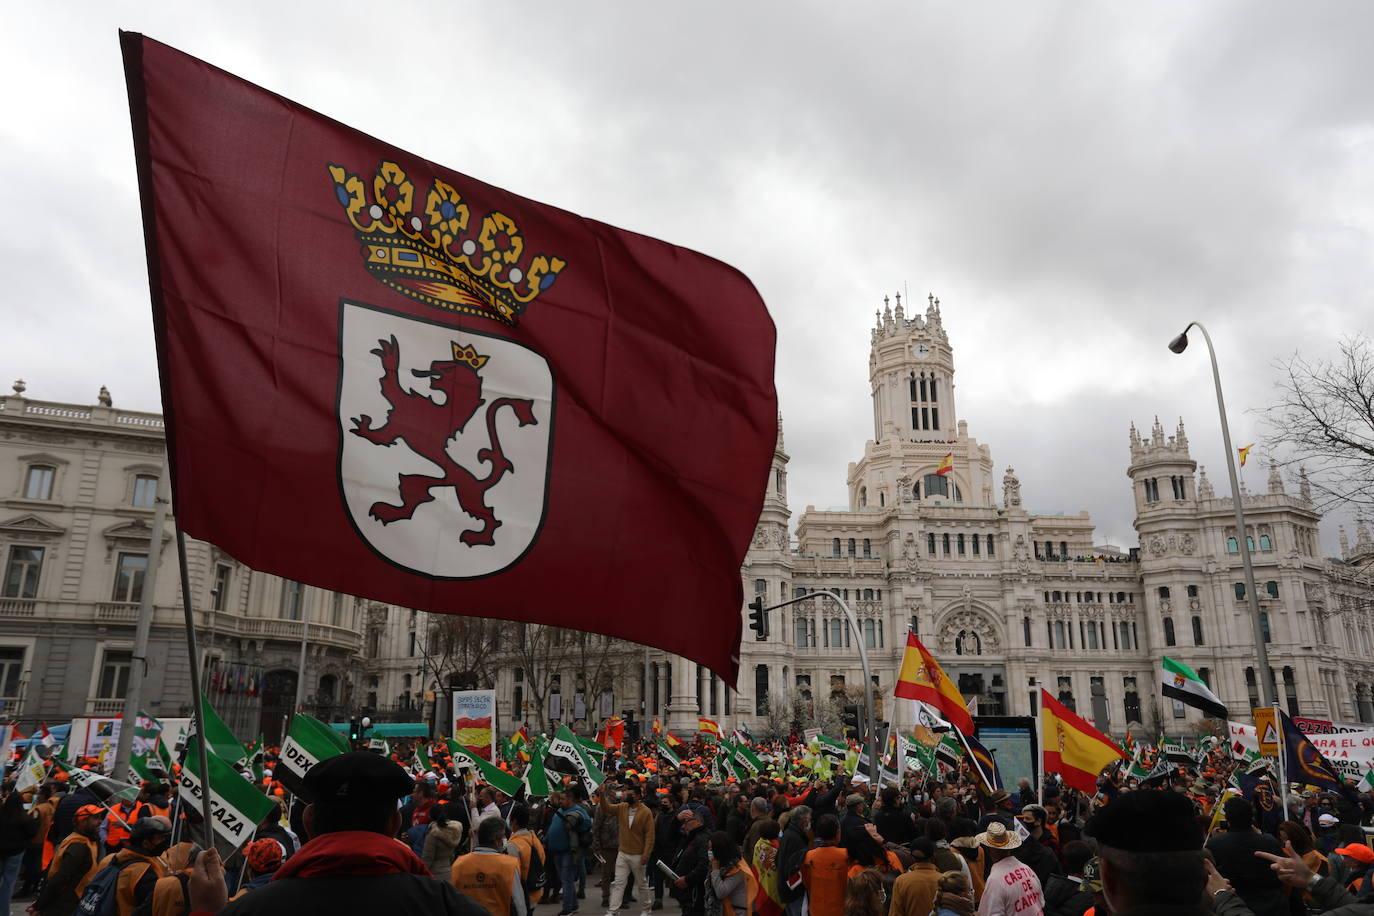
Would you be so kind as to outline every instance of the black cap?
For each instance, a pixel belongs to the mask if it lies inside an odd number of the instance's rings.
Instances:
[[[413,786],[413,779],[403,768],[393,761],[364,750],[356,750],[327,759],[311,767],[302,781],[310,796],[316,802],[394,802],[410,793]]]
[[[1086,832],[1103,845],[1125,851],[1142,853],[1157,852],[1193,851],[1202,849],[1204,837],[1191,801],[1181,793],[1164,790],[1145,789],[1123,793],[1092,817],[1086,825]]]

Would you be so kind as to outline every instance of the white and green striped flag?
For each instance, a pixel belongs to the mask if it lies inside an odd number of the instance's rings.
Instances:
[[[548,739],[541,735],[534,741],[529,762],[524,773],[523,780],[528,797],[547,797],[549,793],[549,783],[544,764],[544,759],[549,744]]]
[[[1374,789],[1374,769],[1368,769],[1362,778],[1361,783],[1366,790]]]
[[[344,736],[316,718],[302,714],[296,714],[292,719],[286,739],[281,748],[278,767],[274,771],[274,776],[290,791],[307,802],[313,801],[303,783],[306,773],[319,762],[347,752],[350,745]]]
[[[212,751],[207,756],[210,806],[213,829],[216,835],[236,850],[252,838],[257,826],[276,806],[276,802],[246,780],[227,762]],[[206,781],[200,772],[199,737],[193,737],[188,743],[186,756],[182,768],[179,787],[183,805],[191,806],[193,810],[200,811]]]
[[[450,738],[448,744],[455,767],[476,770],[484,782],[507,795],[514,796],[518,791],[522,783],[520,778],[499,768],[488,761],[474,755],[463,745]]]
[[[812,742],[813,750],[837,763],[844,763],[848,753],[848,745],[843,741],[831,738],[823,734],[817,734]]]
[[[544,757],[545,766],[573,775],[581,780],[589,795],[595,792],[606,778],[594,761],[584,745],[567,725],[560,725],[557,733],[550,743]]]
[[[657,754],[673,767],[681,767],[681,760],[673,751],[662,738],[654,738]]]
[[[1207,716],[1224,719],[1228,718],[1227,708],[1194,671],[1188,665],[1163,655],[1161,663],[1161,688],[1163,695],[1199,709]]]

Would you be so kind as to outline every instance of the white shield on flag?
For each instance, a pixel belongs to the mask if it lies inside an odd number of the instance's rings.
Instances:
[[[338,415],[341,439],[339,473],[341,493],[355,529],[374,551],[396,566],[434,578],[465,579],[492,575],[517,563],[536,541],[545,514],[554,417],[554,380],[547,360],[528,347],[491,334],[389,312],[362,303],[342,301]]]

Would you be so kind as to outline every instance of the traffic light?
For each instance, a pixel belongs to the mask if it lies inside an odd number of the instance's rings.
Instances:
[[[841,718],[842,724],[847,738],[851,730],[856,737],[860,733],[859,714],[859,709],[858,705],[847,705],[843,707]]]
[[[361,717],[354,717],[349,720],[348,729],[348,738],[350,742],[355,744],[363,739],[363,729]]]
[[[766,640],[768,636],[768,623],[767,612],[764,606],[763,597],[759,596],[749,603],[750,613],[750,628],[756,633],[756,640],[761,641]]]

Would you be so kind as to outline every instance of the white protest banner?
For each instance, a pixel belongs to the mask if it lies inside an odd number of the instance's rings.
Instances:
[[[1374,728],[1362,728],[1357,730],[1326,734],[1306,734],[1307,738],[1329,762],[1340,776],[1359,782],[1374,765]]]

